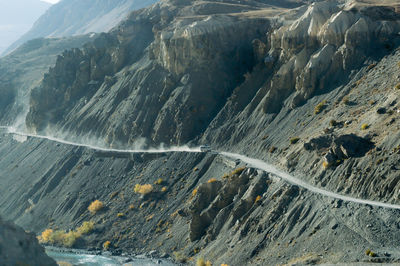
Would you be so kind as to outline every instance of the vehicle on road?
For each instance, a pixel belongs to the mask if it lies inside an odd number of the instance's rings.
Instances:
[[[211,147],[208,145],[201,145],[200,147],[200,151],[203,152],[207,152],[211,151]]]

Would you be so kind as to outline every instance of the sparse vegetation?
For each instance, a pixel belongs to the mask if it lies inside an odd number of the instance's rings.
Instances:
[[[365,253],[366,255],[372,257],[376,257],[377,256],[376,253],[375,253],[369,249],[367,249]]]
[[[370,70],[376,67],[376,63],[373,63],[369,65],[367,69],[368,70]]]
[[[217,181],[217,179],[216,178],[212,178],[208,180],[207,183],[213,183]]]
[[[239,167],[241,168],[237,168],[231,172],[230,176],[239,175],[246,169],[243,167]]]
[[[66,231],[61,230],[45,229],[42,233],[38,238],[39,242],[42,243],[62,246],[67,247],[73,247],[78,239],[80,239],[83,235],[88,234],[93,231],[94,227],[94,223],[91,221],[86,221],[74,231],[64,232]]]
[[[395,85],[395,89],[400,90],[400,83],[397,83],[399,84]]]
[[[332,165],[328,163],[329,162],[323,161],[322,165],[324,169],[326,169],[330,167]]]
[[[365,130],[369,128],[369,125],[365,123],[361,125],[361,130]]]
[[[173,251],[173,254],[175,258],[175,260],[181,263],[186,263],[188,259],[183,253],[179,251],[175,251],[174,253]]]
[[[269,150],[269,153],[273,153],[278,149],[274,146],[271,146]]]
[[[50,243],[50,240],[53,233],[53,230],[51,229],[47,229],[43,231],[39,237],[38,235],[38,238],[39,242],[46,243]]]
[[[84,222],[83,222],[81,226],[77,228],[77,232],[82,235],[91,233],[93,231],[94,227],[94,222],[90,221],[86,221]]]
[[[154,184],[159,185],[160,185],[164,182],[162,178],[157,179],[154,183]]]
[[[329,121],[331,122],[328,124],[332,127],[336,127],[337,125],[337,121],[333,119]]]
[[[295,144],[301,139],[298,137],[294,137],[290,139],[290,144]]]
[[[255,204],[256,203],[260,201],[262,197],[259,195],[258,195],[255,200]]]
[[[198,258],[196,262],[196,266],[212,266],[212,263],[210,261],[206,261],[202,258]]]
[[[326,100],[323,100],[323,101],[319,103],[319,104],[315,106],[314,110],[314,114],[318,114],[322,112],[323,109],[325,109],[327,101],[326,103]]]
[[[134,188],[134,192],[142,195],[146,195],[152,192],[153,190],[153,186],[150,184],[143,184],[145,185],[136,184]]]
[[[110,248],[111,244],[111,242],[109,241],[105,241],[103,244],[103,248],[104,250],[108,250]]]
[[[104,204],[100,201],[98,200],[93,201],[89,206],[88,209],[92,214],[96,214],[96,213],[104,208]]]
[[[73,247],[75,243],[81,236],[82,235],[77,232],[73,231],[69,231],[71,232],[66,233],[62,236],[62,240],[63,246],[68,247]]]
[[[349,97],[347,96],[346,95],[343,99],[343,103],[346,105],[349,105],[350,103]]]

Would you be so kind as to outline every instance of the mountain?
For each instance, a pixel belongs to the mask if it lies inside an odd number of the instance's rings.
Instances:
[[[48,3],[36,0],[16,0],[12,1],[1,1],[0,4],[0,54],[9,46],[31,28],[33,24],[51,5]]]
[[[82,47],[84,43],[88,42],[96,36],[96,34],[89,34],[87,35],[82,35],[66,38],[55,38],[47,39],[41,38],[29,41],[25,43],[8,55],[0,58],[0,109],[1,113],[0,118],[3,124],[11,124],[15,123],[16,119],[21,118],[20,125],[24,123],[24,118],[28,110],[28,105],[31,90],[38,85],[49,68],[55,64],[58,55],[66,49],[77,48]]]
[[[398,262],[400,191],[399,175],[400,163],[399,113],[400,7],[396,0],[272,1],[262,0],[234,1],[164,0],[132,13],[109,32],[96,35],[82,46],[63,51],[31,90],[25,123],[28,133],[11,134],[3,127],[0,140],[0,214],[38,234],[47,228],[67,230],[78,228],[86,221],[94,222],[94,230],[73,243],[73,247],[107,249],[115,254],[125,252],[172,258],[177,261],[190,263],[195,259],[211,260],[215,265],[279,265]],[[212,152],[200,152],[199,144],[210,144]],[[12,104],[18,97],[4,101]]]
[[[23,43],[29,40],[41,37],[61,37],[86,34],[92,32],[101,32],[108,31],[124,19],[127,14],[133,10],[139,9],[148,6],[157,0],[100,0],[90,1],[68,0],[64,0],[52,6],[38,19],[30,30],[11,45],[5,52],[8,53]]]

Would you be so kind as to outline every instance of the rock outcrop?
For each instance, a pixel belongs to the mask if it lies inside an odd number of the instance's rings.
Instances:
[[[34,265],[53,266],[57,265],[55,261],[46,255],[43,247],[39,245],[35,235],[31,233],[27,233],[21,228],[9,222],[6,222],[0,219],[0,265]]]

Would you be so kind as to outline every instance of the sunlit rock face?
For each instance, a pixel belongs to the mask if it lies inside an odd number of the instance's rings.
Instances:
[[[273,66],[275,74],[267,88],[268,92],[264,100],[265,112],[277,112],[276,101],[281,101],[295,89],[296,94],[291,105],[295,107],[303,103],[317,92],[322,92],[330,86],[342,82],[350,71],[357,68],[372,54],[384,54],[394,47],[398,41],[399,23],[400,14],[395,12],[395,7],[365,6],[355,3],[344,4],[333,1],[323,1],[314,3],[289,15],[284,25],[272,33],[269,39],[271,48],[266,57],[266,62],[274,60],[274,64],[267,64],[268,68]]]

